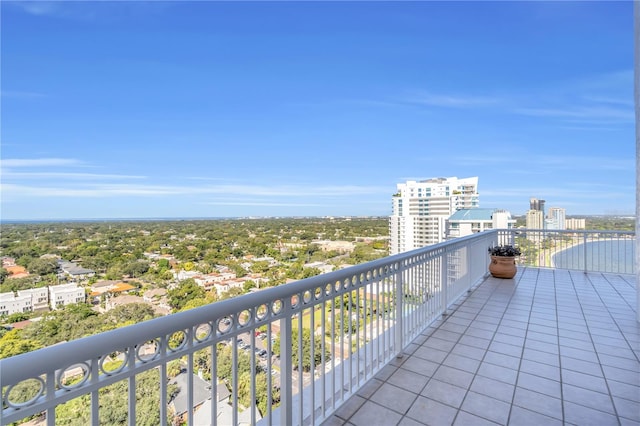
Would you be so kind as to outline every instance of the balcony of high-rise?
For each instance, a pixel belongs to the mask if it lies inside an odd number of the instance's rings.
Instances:
[[[563,231],[491,230],[157,319],[1,360],[2,425],[37,417],[48,424],[99,424],[112,407],[103,405],[106,389],[119,385],[122,394],[109,402],[121,406],[123,424],[145,424],[151,406],[157,424],[169,424],[175,419],[169,405],[176,390],[167,373],[173,360],[183,359],[187,368],[179,391],[185,408],[180,417],[188,425],[269,424],[293,425],[486,424],[556,424],[579,425],[637,424],[640,420],[640,332],[634,262],[635,233],[612,231]],[[487,247],[506,240],[525,247],[514,279],[493,278],[487,274]],[[152,396],[137,392],[139,384],[150,379],[160,391]],[[74,420],[56,416],[69,415],[68,404],[74,404]],[[525,241],[547,241],[543,246]]]
[[[584,218],[599,215],[634,216],[638,227],[637,174],[640,164],[637,142],[640,98],[638,51],[640,2],[336,1],[332,2],[208,1],[49,1],[0,1],[1,51],[0,254],[34,259],[50,253],[87,261],[90,253],[99,253],[100,277],[119,279],[138,269],[143,251],[180,256],[140,285],[155,288],[178,284],[170,276],[180,268],[240,266],[244,257],[292,248],[271,287],[215,303],[108,331],[69,341],[0,360],[0,425],[253,425],[537,425],[640,425],[639,286],[637,236],[611,225],[594,232]],[[168,229],[153,228],[143,244],[130,244],[108,230],[90,241],[72,225],[58,242],[56,233],[23,238],[33,246],[12,254],[5,226],[6,221],[91,221],[212,218],[321,218],[387,217],[390,256],[282,285],[290,270],[309,260],[313,238],[293,224],[270,234],[280,247],[263,240],[260,231],[205,231],[185,240]],[[519,215],[533,209],[526,227],[510,229],[508,220],[493,229],[445,242],[446,221],[457,208],[482,207],[505,209]],[[488,275],[488,246],[512,241],[524,247],[514,279],[498,279]],[[544,204],[566,208],[573,230],[545,229]],[[0,352],[25,352],[33,347],[24,339],[3,339]],[[226,238],[237,235],[255,242],[244,249]],[[38,286],[61,278],[52,272]]]

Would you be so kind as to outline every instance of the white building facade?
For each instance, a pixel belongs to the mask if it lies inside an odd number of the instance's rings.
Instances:
[[[23,290],[18,290],[18,296],[27,296],[31,298],[33,310],[46,310],[49,306],[49,291],[47,287],[38,287],[40,288],[35,288]]]
[[[510,229],[515,227],[516,220],[511,218],[511,214],[508,210],[483,208],[476,208],[472,209],[461,209],[452,214],[447,221],[446,230],[446,239],[451,239],[465,236],[491,229]]]
[[[581,230],[586,228],[586,220],[583,218],[570,218],[565,220],[566,229],[573,230]]]
[[[546,229],[561,230],[566,229],[566,212],[564,208],[555,207],[551,207],[548,212],[546,222],[545,220]]]
[[[49,296],[50,308],[55,311],[58,307],[65,306],[69,304],[85,302],[85,292],[84,288],[79,287],[75,284],[62,284],[64,285],[50,286],[49,289]]]
[[[32,298],[29,296],[17,296],[12,292],[5,293],[0,293],[0,316],[5,315],[11,315],[15,313],[21,313],[30,312],[33,310],[32,303]]]
[[[457,210],[475,208],[479,207],[479,198],[477,189],[478,177],[464,178],[451,177],[449,178],[437,178],[420,181],[408,181],[404,183],[397,184],[397,193],[392,196],[392,214],[390,218],[390,255],[412,250],[445,241],[446,237],[446,221]]]
[[[544,213],[540,210],[529,210],[526,215],[526,228],[531,229],[544,229]]]

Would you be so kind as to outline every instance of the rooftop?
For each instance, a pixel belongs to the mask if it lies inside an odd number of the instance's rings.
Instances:
[[[391,362],[325,421],[325,425],[436,425],[554,424],[599,425],[640,424],[640,324],[635,318],[635,277],[631,275],[520,267],[517,275],[512,281],[489,277],[471,293],[456,303],[448,315],[428,328],[403,350],[404,356]]]
[[[499,209],[491,208],[473,208],[471,209],[461,209],[456,211],[448,220],[491,220],[493,215]]]

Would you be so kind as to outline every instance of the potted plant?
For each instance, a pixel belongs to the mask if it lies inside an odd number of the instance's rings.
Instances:
[[[491,257],[491,261],[489,265],[489,270],[492,276],[499,278],[513,278],[517,271],[515,259],[522,254],[518,247],[511,245],[499,245],[487,248]]]

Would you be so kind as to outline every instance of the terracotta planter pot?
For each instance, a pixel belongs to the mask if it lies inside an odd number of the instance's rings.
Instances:
[[[517,270],[516,266],[515,257],[499,256],[491,256],[491,262],[489,266],[489,270],[492,276],[499,278],[513,278],[516,274]]]

